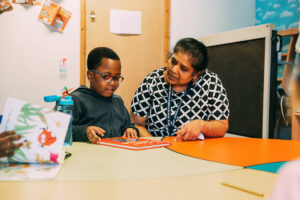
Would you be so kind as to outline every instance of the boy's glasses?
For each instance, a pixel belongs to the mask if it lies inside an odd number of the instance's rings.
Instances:
[[[119,84],[120,83],[124,80],[124,77],[122,76],[118,76],[106,75],[102,73],[95,70],[88,70],[90,71],[98,74],[101,75],[101,76],[104,80],[105,81],[108,83],[111,83],[113,79],[115,82],[115,83]]]

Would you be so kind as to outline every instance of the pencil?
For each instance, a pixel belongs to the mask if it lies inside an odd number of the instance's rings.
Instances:
[[[238,190],[248,193],[254,195],[261,197],[264,197],[264,194],[256,192],[246,189],[232,185],[224,182],[221,183],[221,184],[228,187]]]

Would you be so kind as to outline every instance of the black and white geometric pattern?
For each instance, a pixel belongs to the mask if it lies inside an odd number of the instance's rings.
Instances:
[[[184,97],[184,92],[172,92],[171,115],[173,117],[182,98],[183,99],[181,107],[178,113],[178,116],[174,126],[174,132],[178,131],[186,123],[196,119],[201,119],[206,121],[211,120],[215,120],[228,119],[229,115],[229,104],[225,90],[220,80],[216,74],[206,69],[206,71],[196,83],[192,87],[188,94]],[[131,111],[136,115],[147,118],[146,127],[153,136],[168,136],[167,123],[167,115],[168,87],[164,79],[163,72],[166,68],[162,68],[154,71],[145,78],[138,88],[131,103]]]

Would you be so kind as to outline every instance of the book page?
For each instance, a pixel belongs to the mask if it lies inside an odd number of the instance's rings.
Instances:
[[[22,138],[17,142],[24,142],[23,146],[16,150],[13,156],[8,158],[1,158],[0,162],[11,163],[60,163],[59,155],[63,150],[63,144],[67,131],[71,116],[67,114],[22,101],[17,99],[9,98],[8,99],[5,106],[0,132],[13,130]]]

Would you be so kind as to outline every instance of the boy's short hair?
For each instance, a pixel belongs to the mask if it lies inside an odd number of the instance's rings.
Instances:
[[[106,47],[96,47],[98,48],[94,48],[89,54],[87,60],[87,64],[88,70],[96,70],[101,64],[102,57],[103,58],[107,58],[115,60],[120,60],[119,56],[111,49]]]

